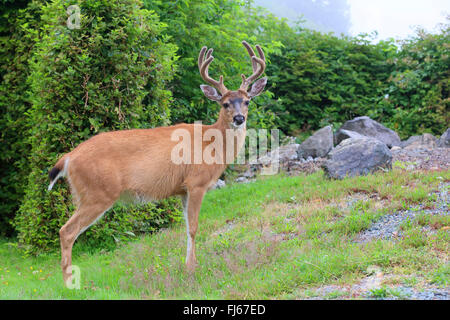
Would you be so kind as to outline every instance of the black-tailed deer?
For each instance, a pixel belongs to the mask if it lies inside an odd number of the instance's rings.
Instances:
[[[205,160],[179,163],[173,160],[173,151],[178,145],[173,136],[175,132],[184,131],[193,138],[198,127],[202,136],[210,131],[222,133],[214,138],[224,139],[218,144],[224,149],[211,151],[213,155],[230,155],[236,157],[245,140],[248,106],[250,99],[260,94],[266,85],[267,78],[258,79],[248,92],[249,85],[264,73],[265,67],[265,56],[260,46],[256,46],[259,56],[257,57],[251,47],[244,40],[243,44],[252,59],[253,74],[247,78],[242,74],[242,83],[238,91],[230,91],[225,87],[222,75],[218,81],[211,78],[208,74],[208,68],[213,60],[212,49],[202,48],[199,55],[198,64],[201,76],[205,81],[213,86],[200,85],[207,98],[216,101],[222,106],[217,123],[209,125],[182,124],[165,127],[107,132],[99,134],[82,143],[61,158],[50,172],[50,191],[58,178],[67,177],[76,207],[75,213],[60,230],[61,254],[61,264],[64,280],[67,285],[71,280],[71,264],[72,246],[79,235],[100,218],[120,198],[124,196],[151,201],[178,195],[182,197],[187,230],[187,250],[186,263],[188,270],[193,270],[196,264],[195,249],[195,237],[198,225],[198,216],[205,192],[217,181],[228,163],[223,157],[213,163]],[[201,152],[209,150],[213,140],[201,139]],[[233,131],[233,143],[227,142],[227,130]],[[189,145],[190,160],[196,157],[194,147]]]

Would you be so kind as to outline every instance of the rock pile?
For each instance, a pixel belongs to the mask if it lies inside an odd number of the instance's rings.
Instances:
[[[237,178],[237,182],[249,182],[258,173],[265,168],[274,166],[290,174],[299,172],[313,173],[322,168],[330,178],[341,179],[347,176],[365,175],[378,170],[389,170],[395,161],[418,163],[414,168],[421,169],[446,169],[450,164],[450,132],[450,127],[439,139],[428,133],[418,136],[413,136],[402,142],[396,132],[367,117],[358,117],[345,123],[334,134],[331,126],[324,127],[316,132],[302,143],[298,144],[292,141],[258,159],[258,163],[249,166],[248,170],[244,172]],[[413,160],[418,157],[417,161]]]

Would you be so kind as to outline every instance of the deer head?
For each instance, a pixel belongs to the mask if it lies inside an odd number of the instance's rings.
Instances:
[[[218,102],[222,107],[221,113],[229,124],[235,129],[242,128],[245,124],[248,112],[248,106],[252,98],[258,96],[264,89],[267,82],[267,76],[256,81],[248,92],[248,87],[263,74],[266,66],[265,60],[265,56],[260,46],[255,45],[260,57],[256,56],[254,51],[248,43],[244,41],[242,43],[251,57],[253,73],[248,79],[244,74],[241,75],[242,81],[240,88],[235,91],[231,91],[226,88],[223,81],[223,76],[220,76],[219,81],[213,79],[209,76],[208,71],[209,66],[214,59],[212,55],[213,49],[207,50],[206,46],[201,49],[198,60],[199,71],[203,79],[212,86],[204,85],[200,86],[203,92],[208,99]]]

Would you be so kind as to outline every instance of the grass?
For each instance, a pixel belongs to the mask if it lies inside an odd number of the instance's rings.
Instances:
[[[73,261],[81,270],[81,288],[76,290],[64,289],[59,264],[59,252],[25,257],[13,240],[0,239],[0,298],[5,299],[293,299],[314,295],[315,288],[330,284],[353,284],[366,277],[367,268],[376,264],[386,274],[419,276],[436,285],[447,286],[449,277],[448,260],[449,238],[448,219],[421,216],[415,221],[403,224],[402,229],[408,236],[396,242],[379,240],[363,243],[356,242],[359,233],[381,216],[421,203],[432,205],[433,196],[429,195],[441,181],[450,181],[450,171],[421,173],[396,170],[390,172],[336,181],[327,180],[321,172],[307,176],[288,177],[283,175],[260,177],[255,183],[234,185],[207,193],[201,210],[197,246],[197,258],[200,264],[193,275],[185,271],[186,236],[183,222],[152,235],[140,237],[135,241],[121,244],[114,251],[101,251],[75,243]],[[378,297],[393,293],[383,287],[367,294]],[[429,225],[437,231],[428,236],[420,231],[420,226]],[[329,294],[328,298],[340,298],[344,293],[337,291]]]
[[[390,297],[404,298],[403,294],[393,289],[389,288],[385,287],[387,286],[382,286],[382,287],[369,290],[369,297],[377,299],[382,299]]]

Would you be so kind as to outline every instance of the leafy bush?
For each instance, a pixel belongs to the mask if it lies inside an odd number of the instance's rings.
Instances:
[[[24,198],[14,222],[18,233],[19,242],[30,251],[45,249],[57,243],[59,229],[73,213],[71,198],[65,184],[50,192],[46,190],[48,183],[47,173],[61,155],[96,133],[113,129],[146,128],[168,123],[169,106],[172,95],[165,85],[173,76],[176,46],[167,43],[161,34],[165,26],[154,13],[140,8],[140,1],[130,0],[121,1],[89,0],[79,3],[81,10],[81,24],[79,29],[69,29],[66,24],[67,17],[66,8],[76,1],[56,0],[42,7],[42,35],[34,49],[28,81],[32,106],[29,112],[29,126],[27,142],[32,150],[27,159],[30,169]],[[117,223],[125,220],[126,210],[117,206],[111,215],[114,219],[103,221],[100,228],[104,228],[100,234],[135,232],[136,220],[149,221],[158,207],[148,205],[132,214],[129,223]],[[173,215],[164,215],[162,219],[169,221]],[[173,203],[167,202],[173,208]]]
[[[450,88],[450,24],[441,26],[440,34],[431,34],[419,29],[416,36],[401,42],[401,50],[392,62],[394,70],[389,77],[388,90],[389,98],[382,103],[383,108],[392,110],[384,120],[392,127],[398,131],[402,138],[406,138],[413,134],[432,133],[439,136],[447,129],[450,122],[450,102],[449,98]]]
[[[0,11],[0,93],[0,169],[2,173],[0,180],[0,236],[10,236],[14,232],[11,222],[19,206],[20,201],[23,197],[27,174],[30,168],[25,155],[30,154],[30,146],[25,142],[24,134],[29,128],[27,116],[30,106],[27,78],[30,72],[29,63],[32,50],[39,36],[37,31],[40,26],[40,12],[43,1],[30,1],[27,6],[27,1],[17,1],[13,4],[6,0],[1,0],[6,4]]]

